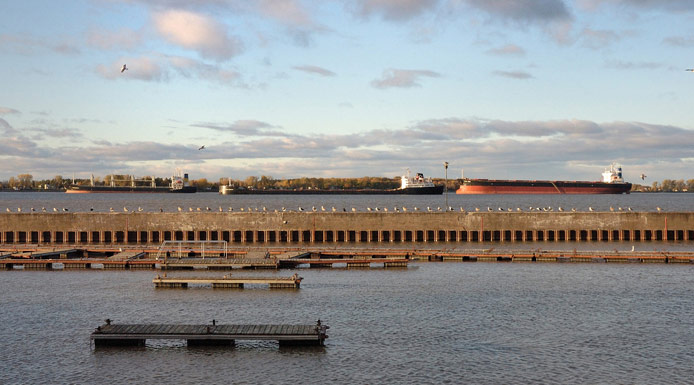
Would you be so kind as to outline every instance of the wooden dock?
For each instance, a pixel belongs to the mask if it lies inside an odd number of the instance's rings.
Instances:
[[[234,277],[227,275],[220,278],[196,277],[168,277],[157,276],[153,281],[156,288],[186,288],[190,285],[210,285],[214,288],[244,288],[245,285],[269,285],[269,289],[286,288],[298,289],[303,279],[296,274],[290,277]]]
[[[207,325],[148,324],[112,324],[110,320],[106,320],[106,323],[98,327],[91,335],[96,347],[121,346],[144,346],[147,339],[186,340],[188,346],[233,346],[236,340],[274,340],[279,342],[280,346],[312,345],[322,346],[327,336],[326,332],[329,327],[320,323],[309,325],[283,325],[279,324],[259,325],[218,325],[215,321]]]

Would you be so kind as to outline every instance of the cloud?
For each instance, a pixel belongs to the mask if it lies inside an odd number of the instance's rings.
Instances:
[[[617,32],[609,30],[596,30],[589,28],[584,28],[580,35],[583,40],[583,43],[585,47],[593,49],[599,49],[604,48],[614,43],[619,41],[621,38]]]
[[[70,128],[61,128],[57,129],[47,128],[34,128],[30,130],[35,133],[32,137],[32,139],[37,140],[45,139],[46,137],[51,138],[67,138],[74,139],[83,137],[82,133],[78,130]]]
[[[409,20],[435,8],[439,2],[438,0],[359,0],[355,2],[345,1],[349,8],[350,7],[353,12],[361,16],[368,17],[374,15],[380,15],[384,20],[395,21],[400,21]]]
[[[678,47],[682,47],[687,48],[694,47],[694,37],[672,36],[663,39],[663,42],[670,45]]]
[[[112,62],[108,65],[99,64],[96,68],[96,72],[103,77],[107,79],[120,79],[125,80],[134,79],[146,81],[163,81],[168,80],[169,76],[168,72],[159,57],[131,57],[129,58],[123,57]],[[127,64],[128,70],[124,72],[120,72],[123,64]]]
[[[275,126],[265,122],[254,120],[239,120],[229,124],[198,123],[191,126],[196,127],[207,128],[223,132],[230,132],[240,136],[254,136],[256,137],[261,136],[284,137],[289,136],[289,135],[277,130]]]
[[[76,44],[65,41],[55,42],[48,39],[36,38],[29,35],[22,35],[0,34],[0,48],[4,48],[18,54],[27,55],[34,54],[36,50],[42,51],[47,49],[54,52],[67,55],[75,55],[81,53],[81,51]]]
[[[185,77],[196,77],[212,81],[214,83],[218,83],[246,87],[241,81],[241,75],[236,71],[223,68],[218,65],[212,65],[192,59],[178,56],[168,56],[162,59],[170,66],[180,74]]]
[[[7,107],[1,107],[0,105],[0,115],[19,114],[21,113],[18,110]]]
[[[154,24],[158,33],[168,41],[181,47],[198,52],[204,58],[220,61],[225,61],[239,54],[241,50],[241,44],[239,40],[228,34],[225,27],[214,19],[201,14],[183,10],[167,10],[153,13]]]
[[[151,56],[133,57],[128,58],[123,57],[116,60],[107,65],[98,65],[95,70],[101,76],[110,80],[130,80],[134,79],[143,81],[162,82],[167,81],[177,74],[186,78],[196,78],[210,81],[215,84],[221,84],[245,88],[248,87],[242,80],[241,74],[234,70],[228,69],[220,65],[214,65],[190,58],[178,56],[166,56],[155,54]],[[127,64],[128,70],[121,73],[122,64]]]
[[[534,78],[534,76],[524,71],[502,71],[498,70],[493,72],[494,75],[515,79],[530,79]]]
[[[268,16],[285,24],[297,27],[306,27],[314,25],[308,13],[298,1],[292,0],[259,0],[257,3],[257,8],[261,14]]]
[[[690,0],[578,0],[578,4],[585,9],[594,10],[603,5],[629,6],[650,9],[661,9],[674,12],[690,11],[694,10],[694,3]]]
[[[422,77],[440,77],[441,75],[435,72],[427,70],[415,70],[393,69],[388,69],[383,72],[381,79],[376,79],[371,82],[371,85],[376,88],[383,89],[396,87],[401,88],[422,87],[418,80]]]
[[[487,50],[488,54],[504,56],[525,56],[525,50],[521,47],[517,45],[513,44],[508,44],[498,48]]]
[[[606,67],[621,70],[626,70],[653,69],[657,69],[665,67],[664,63],[650,62],[636,62],[630,61],[612,60],[608,60],[605,64]]]
[[[174,167],[183,167],[193,175],[214,180],[222,176],[273,175],[277,177],[318,176],[348,177],[353,176],[394,176],[402,172],[405,167],[414,167],[428,175],[442,176],[442,160],[450,161],[450,169],[465,168],[466,176],[496,178],[597,180],[601,169],[616,160],[624,165],[627,179],[635,180],[644,169],[652,180],[666,178],[680,178],[693,168],[694,131],[673,126],[631,122],[615,122],[601,123],[584,120],[515,121],[450,118],[417,121],[401,129],[377,129],[354,134],[280,134],[283,130],[268,122],[248,120],[217,124],[203,123],[194,125],[237,135],[225,141],[221,135],[203,151],[197,151],[197,145],[143,141],[118,142],[86,140],[81,145],[41,144],[0,118],[0,134],[4,135],[0,147],[0,179],[30,170],[35,177],[90,172],[103,176],[119,169],[141,175],[151,175],[156,171],[166,176]],[[661,162],[672,166],[665,169],[656,166]],[[47,130],[53,135],[60,132]]]
[[[328,70],[321,67],[308,65],[305,65],[301,66],[294,66],[293,69],[311,74],[315,74],[328,77],[331,77],[337,75],[333,72]]]
[[[567,20],[571,18],[569,10],[562,0],[458,0],[459,3],[463,3],[486,12],[491,15],[500,17],[504,19],[527,22],[545,22]]]
[[[127,28],[123,28],[113,31],[93,28],[87,32],[86,37],[88,45],[104,50],[124,49],[131,50],[142,44],[144,32],[142,31],[137,31]]]

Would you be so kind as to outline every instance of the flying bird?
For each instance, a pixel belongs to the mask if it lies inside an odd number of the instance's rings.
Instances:
[[[202,150],[205,149],[205,145],[202,145],[202,146],[198,148],[198,150]]]
[[[694,72],[694,68],[689,68],[691,69],[685,69],[685,71],[687,71]]]
[[[643,172],[640,176],[642,180],[645,180],[646,176],[647,177]]]
[[[127,70],[129,69],[127,68],[126,64],[123,64],[123,65],[120,72],[122,73]]]

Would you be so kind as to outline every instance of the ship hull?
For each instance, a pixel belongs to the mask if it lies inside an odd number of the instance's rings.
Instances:
[[[172,189],[168,187],[136,187],[118,186],[114,187],[108,186],[93,186],[71,185],[66,189],[66,193],[78,194],[99,193],[194,193],[197,191],[197,187],[186,186],[181,189]]]
[[[631,183],[618,183],[567,181],[530,181],[508,180],[466,179],[465,178],[455,194],[617,194],[628,193],[631,189]]]
[[[386,190],[372,189],[336,190],[312,189],[293,190],[281,189],[254,190],[244,189],[225,189],[220,192],[224,195],[235,195],[240,194],[251,195],[255,194],[286,195],[435,195],[443,193],[443,186],[435,186],[433,187],[423,187],[399,189],[390,189]]]

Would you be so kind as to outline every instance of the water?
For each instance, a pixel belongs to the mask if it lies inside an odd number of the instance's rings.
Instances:
[[[305,279],[300,290],[270,290],[262,288],[239,290],[215,290],[201,287],[184,290],[153,288],[151,271],[114,272],[110,271],[0,271],[0,341],[0,383],[239,383],[243,384],[294,383],[401,383],[424,384],[458,383],[675,384],[690,382],[694,375],[694,297],[687,294],[694,283],[693,265],[668,265],[417,263],[405,269],[337,270],[309,269],[298,271]],[[331,326],[325,348],[279,348],[275,342],[239,342],[235,348],[187,349],[183,342],[154,342],[143,348],[93,349],[88,336],[107,317],[118,323],[210,323],[213,318],[220,323],[313,323],[318,317]],[[291,272],[243,271],[234,274],[287,275]],[[175,274],[220,275],[214,272],[179,273]]]
[[[551,207],[556,211],[560,207],[567,211],[575,207],[577,211],[586,212],[590,206],[596,211],[609,211],[610,207],[616,209],[652,212],[659,207],[664,211],[678,212],[694,210],[694,193],[640,193],[617,195],[458,195],[454,194],[410,196],[406,195],[228,195],[224,196],[216,193],[174,194],[121,193],[117,194],[87,194],[0,192],[0,212],[6,212],[7,208],[15,212],[21,207],[23,212],[29,212],[32,207],[39,212],[43,206],[51,213],[54,207],[60,211],[65,208],[72,212],[83,211],[108,212],[111,208],[121,213],[125,207],[132,211],[140,207],[145,211],[156,212],[162,209],[168,212],[175,211],[181,206],[186,212],[189,208],[205,210],[208,206],[211,210],[218,211],[220,206],[226,212],[230,206],[237,212],[241,208],[280,210],[283,206],[288,210],[296,210],[300,206],[306,210],[323,206],[328,210],[334,207],[341,212],[343,208],[350,212],[352,207],[363,213],[367,207],[376,207],[392,209],[406,207],[411,210],[415,207],[425,211],[427,207],[445,210],[446,202],[457,211],[462,207],[467,211],[473,211],[478,208],[485,212],[489,207],[496,211],[500,208],[506,210],[520,208],[526,211],[530,207],[536,208]]]

